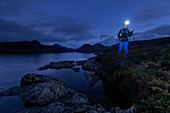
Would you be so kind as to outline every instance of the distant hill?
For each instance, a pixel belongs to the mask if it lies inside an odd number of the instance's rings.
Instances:
[[[54,44],[53,46],[59,49],[63,49],[70,50],[74,50],[72,48],[68,48],[64,46],[62,46],[58,44]]]
[[[103,45],[99,43],[98,43],[94,45],[86,44],[82,45],[81,47],[75,50],[75,51],[82,52],[100,52],[105,50],[109,48],[107,47],[106,47]]]
[[[144,46],[150,46],[148,45],[155,46],[161,46],[165,45],[170,44],[170,37],[163,37],[165,38],[152,39],[150,40],[136,41],[129,42],[129,46],[135,46],[133,45]],[[118,44],[115,44],[111,46],[107,49],[105,50],[107,51],[111,51],[114,49],[112,48],[118,47]]]
[[[85,44],[80,47],[81,48],[74,49],[65,47],[58,44],[55,44],[51,46],[49,45],[42,45],[41,43],[36,40],[35,40],[31,42],[27,41],[15,42],[0,42],[0,53],[53,53],[70,52],[75,52],[73,51],[80,52],[95,53],[107,51],[111,51],[117,47],[118,47],[118,44],[115,44],[111,46],[105,46],[99,43],[95,44],[96,45]],[[159,46],[163,45],[170,44],[170,37],[165,37],[167,38],[163,38],[148,40],[140,41],[130,42],[129,44],[130,46],[137,45],[141,46],[146,45],[150,45]]]
[[[162,38],[154,39],[149,40],[139,41],[134,42],[130,42],[130,44],[143,45],[151,45],[160,46],[170,44],[170,37],[166,37]]]
[[[31,42],[27,41],[15,42],[0,42],[0,53],[54,53],[65,52],[69,52],[74,51],[73,49],[64,47],[60,45],[56,44],[52,46],[47,45],[43,45],[39,42],[35,40]]]

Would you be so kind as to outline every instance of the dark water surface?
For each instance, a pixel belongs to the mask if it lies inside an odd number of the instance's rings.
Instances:
[[[81,68],[80,72],[74,72],[73,70],[69,69],[54,70],[50,69],[42,71],[38,71],[35,69],[37,69],[41,66],[48,64],[50,62],[62,61],[67,60],[75,60],[73,61],[85,60],[96,55],[89,53],[49,53],[47,54],[0,54],[0,91],[2,91],[14,86],[18,86],[20,83],[21,77],[29,73],[35,73],[52,76],[58,78],[59,80],[64,81],[66,87],[72,89],[73,89],[77,92],[78,92],[86,94],[89,99],[91,104],[98,103],[99,103],[105,107],[111,107],[111,104],[109,100],[104,93],[104,89],[102,85],[102,82],[100,81],[94,86],[89,86],[86,80],[84,74],[84,72]],[[8,97],[0,97],[0,113],[15,113],[22,110],[26,108],[23,104],[22,100],[17,96],[10,96]]]

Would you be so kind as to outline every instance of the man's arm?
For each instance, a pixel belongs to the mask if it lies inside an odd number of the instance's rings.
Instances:
[[[121,38],[120,33],[121,35],[121,30],[120,30],[117,35],[118,38]]]
[[[128,36],[131,37],[133,33],[133,29],[131,29],[131,33],[128,29]]]

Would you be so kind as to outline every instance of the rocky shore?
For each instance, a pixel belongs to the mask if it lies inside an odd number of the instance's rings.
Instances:
[[[106,113],[104,112],[111,113],[128,113],[135,112],[137,108],[137,107],[134,103],[131,108],[127,110],[123,110],[118,107],[113,108],[109,111],[106,111],[105,108],[98,104],[91,106],[89,103],[88,99],[85,94],[81,94],[69,89],[64,88],[64,83],[59,80],[55,78],[43,75],[35,74],[31,73],[33,74],[28,74],[23,77],[22,77],[21,81],[20,86],[16,86],[9,89],[0,93],[0,97],[4,96],[8,96],[17,95],[22,99],[24,103],[24,104],[30,108],[23,111],[18,112],[21,113],[84,113],[82,112],[91,113]],[[32,107],[32,106],[38,106],[33,108]]]
[[[104,72],[101,70],[103,69],[101,63],[95,61],[96,57],[92,57],[85,61],[86,60],[80,61],[63,61],[55,62],[51,62],[48,64],[44,66],[38,68],[37,70],[41,70],[52,69],[60,70],[58,69],[71,69],[75,71],[75,72],[79,72],[80,71],[80,67],[78,66],[82,66],[82,68],[85,72],[85,77],[88,82],[89,85],[92,86],[96,84],[99,80],[100,73],[102,76]]]

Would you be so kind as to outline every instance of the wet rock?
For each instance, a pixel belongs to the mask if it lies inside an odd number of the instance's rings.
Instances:
[[[119,109],[121,108],[119,107],[114,108],[116,109],[112,108],[111,112],[114,113],[137,113],[137,105],[133,103],[132,107],[126,110]]]
[[[92,107],[91,106],[91,110],[87,113],[106,113],[106,111],[103,106],[99,105],[101,104],[97,104]]]
[[[76,71],[74,72],[79,72],[80,70],[80,68],[78,67],[73,67],[72,70]]]
[[[22,86],[33,85],[34,84],[48,82],[55,81],[62,82],[60,81],[56,78],[50,77],[51,76],[42,75],[31,73],[29,74],[28,74],[22,77],[21,80],[20,85]]]
[[[91,71],[95,70],[96,64],[95,58],[92,58],[88,59],[82,66],[83,71],[84,70]]]
[[[75,67],[75,65],[74,61],[61,61],[57,62],[52,62],[49,64],[39,68],[38,70],[42,70],[51,69],[57,69],[70,68],[71,69],[74,65]]]
[[[65,105],[70,106],[76,108],[77,108],[82,105],[86,105],[90,103],[89,102],[86,96],[86,95],[78,93],[76,94],[71,98],[64,102]]]
[[[18,113],[64,113],[65,108],[64,104],[60,103],[61,102],[57,102],[53,103],[45,107],[37,109],[33,109],[21,111]]]
[[[83,94],[80,94],[78,93],[76,94],[72,97],[68,99],[62,103],[61,102],[57,102],[51,103],[51,104],[41,108],[37,109],[33,109],[20,112],[21,113],[79,113],[86,112],[88,110],[89,106],[88,104],[89,104],[87,97]]]
[[[52,102],[57,99],[61,98],[67,95],[69,91],[64,87],[64,83],[55,78],[47,76],[35,74],[28,74],[23,77],[22,76],[21,82],[21,86],[14,87],[8,90],[1,92],[1,96],[5,96],[18,95],[23,101],[26,105],[38,105],[43,106]]]
[[[49,105],[46,106],[41,108],[35,108],[27,110],[20,112],[21,113],[136,113],[137,107],[134,103],[133,105],[130,109],[126,110],[121,110],[119,107],[113,108],[109,111],[106,111],[103,106],[102,106],[99,104],[97,104],[93,106],[89,105],[89,103],[88,98],[83,94],[77,93],[68,99],[62,102],[54,102]]]
[[[20,86],[16,86],[14,87],[13,87],[5,91],[1,92],[0,93],[0,97],[3,96],[8,96],[17,95],[23,91],[23,88],[19,87]]]
[[[82,65],[82,69],[86,71],[90,71],[95,73],[96,76],[100,77],[104,75],[103,67],[101,63],[97,62],[96,63],[96,58],[94,57],[89,59]]]
[[[80,61],[76,61],[76,65],[83,65],[86,61],[87,60],[84,60]]]
[[[85,72],[85,77],[87,81],[90,86],[93,86],[100,80],[98,76],[96,76],[94,72]]]
[[[50,103],[55,100],[64,96],[67,94],[66,90],[60,83],[51,81],[52,82],[39,83],[35,85],[31,86],[27,86],[23,88],[26,89],[21,93],[19,95],[26,104],[30,104],[43,106]]]
[[[63,113],[65,109],[65,108],[64,104],[63,104],[59,102],[55,102],[57,103],[53,103],[46,107],[40,110],[42,113]]]
[[[80,113],[88,111],[88,107],[90,106],[87,105],[83,105],[79,106],[77,109],[76,108],[74,112],[76,113]]]

